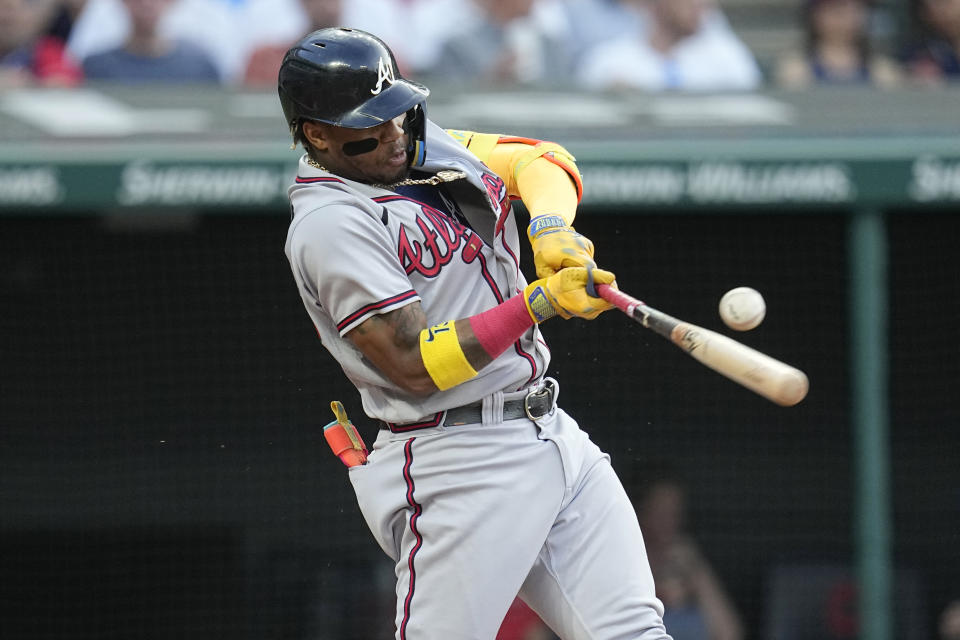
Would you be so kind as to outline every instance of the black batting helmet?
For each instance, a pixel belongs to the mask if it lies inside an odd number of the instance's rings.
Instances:
[[[425,130],[425,101],[430,91],[424,86],[401,77],[394,55],[382,40],[364,31],[345,28],[326,28],[310,33],[288,50],[281,64],[278,80],[278,92],[285,119],[296,141],[300,135],[300,123],[304,120],[312,120],[346,128],[361,129],[373,127],[407,112],[406,125],[410,139],[411,162],[421,165],[424,154]]]

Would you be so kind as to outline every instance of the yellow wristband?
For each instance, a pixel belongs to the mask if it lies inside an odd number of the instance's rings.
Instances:
[[[541,279],[528,284],[524,291],[524,298],[527,309],[534,322],[538,324],[552,317],[558,313],[557,308],[551,303],[547,288],[545,279]]]
[[[444,390],[451,388],[476,376],[477,372],[468,361],[460,345],[456,330],[454,321],[446,321],[423,330],[420,334],[420,349],[424,367],[438,388]]]

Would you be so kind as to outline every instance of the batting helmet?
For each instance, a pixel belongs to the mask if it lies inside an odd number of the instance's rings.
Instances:
[[[286,122],[297,141],[302,120],[312,120],[346,128],[359,129],[373,127],[406,113],[412,164],[421,164],[424,156],[425,128],[425,101],[430,92],[426,87],[401,77],[394,55],[382,40],[364,31],[344,28],[324,28],[309,34],[288,50],[281,64],[278,80],[278,92]]]

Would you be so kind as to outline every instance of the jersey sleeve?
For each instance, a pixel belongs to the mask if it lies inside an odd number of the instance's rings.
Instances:
[[[290,260],[306,295],[330,316],[342,337],[371,316],[389,312],[420,299],[401,265],[388,230],[381,222],[362,210],[345,205],[328,205],[304,215],[290,235]]]

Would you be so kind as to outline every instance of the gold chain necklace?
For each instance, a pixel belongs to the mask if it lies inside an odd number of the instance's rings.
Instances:
[[[428,178],[419,179],[409,178],[389,184],[371,183],[371,186],[389,190],[402,186],[419,185],[431,185],[435,186],[443,183],[466,178],[467,174],[465,172],[457,170],[440,170],[435,175]],[[311,166],[326,172],[330,171],[309,157],[306,162]]]

